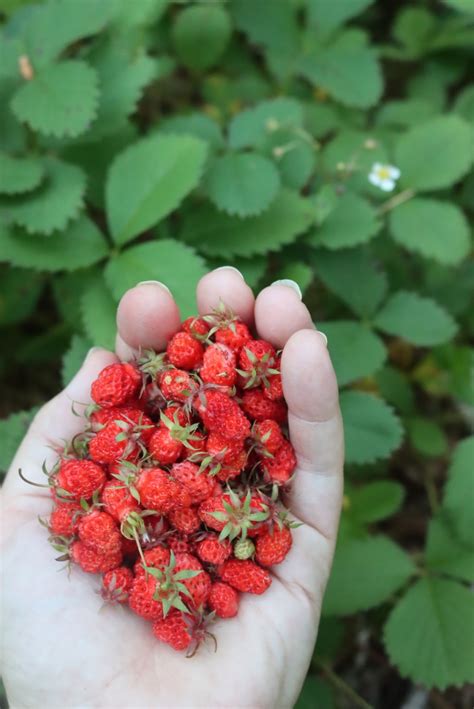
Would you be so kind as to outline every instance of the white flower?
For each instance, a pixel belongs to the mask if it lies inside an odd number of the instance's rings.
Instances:
[[[396,167],[391,165],[378,163],[374,163],[368,178],[370,183],[378,187],[386,192],[390,192],[395,188],[395,184],[401,175],[400,170]]]

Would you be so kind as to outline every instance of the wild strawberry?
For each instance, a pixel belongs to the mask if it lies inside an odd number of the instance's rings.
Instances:
[[[170,550],[174,552],[175,555],[179,553],[192,553],[193,549],[188,536],[184,534],[176,532],[167,536],[166,541],[168,545]]]
[[[266,521],[269,516],[269,509],[259,496],[248,491],[244,498],[241,498],[231,489],[228,493],[205,500],[200,506],[198,512],[201,519],[209,528],[221,532],[221,538],[228,537],[232,540],[241,534],[244,538],[247,534],[251,536],[259,529],[262,522]]]
[[[271,584],[271,576],[267,571],[251,560],[239,560],[234,558],[226,561],[220,569],[220,575],[222,580],[237,590],[243,592],[255,594],[259,595],[265,592]]]
[[[281,484],[285,484],[289,480],[295,469],[296,465],[296,459],[293,447],[289,441],[285,439],[283,443],[272,458],[265,458],[262,462],[262,468],[265,476],[269,478],[273,482]]]
[[[154,621],[163,618],[163,607],[161,601],[156,599],[154,596],[156,592],[157,583],[156,578],[149,574],[144,574],[135,577],[129,592],[128,602],[130,609],[138,615],[148,620]]]
[[[279,423],[286,422],[287,411],[286,406],[283,401],[273,401],[267,398],[261,389],[251,389],[244,392],[242,398],[242,409],[250,418],[258,421],[262,421],[266,419],[273,419]]]
[[[169,513],[168,518],[170,523],[179,531],[189,535],[198,530],[201,523],[200,519],[195,508],[191,507],[179,507],[181,508],[176,508]]]
[[[199,558],[203,561],[217,566],[223,563],[232,554],[232,547],[230,541],[227,539],[220,540],[216,533],[207,533],[202,540],[196,543],[196,552]]]
[[[127,567],[121,566],[105,573],[102,579],[102,585],[101,594],[103,599],[110,603],[123,603],[127,602],[129,592],[133,582],[133,574]]]
[[[178,440],[174,438],[171,431],[165,427],[160,427],[155,430],[149,444],[149,451],[154,460],[161,465],[169,465],[177,461],[181,456],[184,450],[183,444]]]
[[[137,405],[133,406],[129,405],[123,407],[101,408],[91,412],[90,417],[91,427],[94,432],[101,430],[108,422],[115,420],[127,420],[131,417],[134,421],[142,412]]]
[[[264,534],[259,536],[256,542],[256,559],[258,563],[264,566],[270,566],[281,563],[287,555],[292,545],[292,535],[290,529],[286,526],[279,527],[273,524],[273,528]]]
[[[212,584],[208,600],[209,607],[215,612],[216,616],[223,618],[231,618],[238,614],[238,594],[234,588],[223,582],[218,581]]]
[[[71,501],[72,502],[59,503],[53,510],[50,516],[48,526],[50,533],[55,536],[61,536],[68,537],[74,535],[77,531],[78,526],[81,514],[83,511],[80,505]]]
[[[234,352],[225,345],[218,344],[212,344],[205,350],[203,360],[203,365],[200,370],[200,377],[205,383],[209,383],[231,387],[235,384],[237,376],[236,365],[236,357]]]
[[[141,503],[146,509],[153,510],[161,514],[167,514],[177,505],[177,501],[180,491],[180,485],[174,480],[163,470],[157,467],[142,469],[136,484],[136,488],[140,496]]]
[[[188,426],[191,422],[189,413],[185,407],[181,405],[176,404],[172,404],[162,409],[162,415],[173,422],[183,427]],[[160,416],[160,421],[162,421],[164,417]]]
[[[78,534],[80,541],[96,552],[103,554],[110,554],[121,549],[121,539],[119,530],[113,518],[108,513],[94,509],[90,512],[82,517],[81,517],[78,528]]]
[[[186,332],[178,332],[169,342],[167,348],[167,354],[169,362],[175,366],[186,370],[197,369],[200,365],[202,361],[204,351],[202,345],[193,336]]]
[[[244,444],[242,440],[231,440],[224,438],[220,433],[212,432],[208,435],[206,448],[208,453],[212,456],[214,460],[218,460],[224,463],[232,464],[242,451],[244,448]]]
[[[159,384],[162,392],[167,401],[172,401],[185,402],[192,392],[197,387],[187,372],[181,369],[172,369],[162,373],[159,379]]]
[[[197,317],[190,317],[183,321],[181,326],[183,331],[188,333],[193,336],[196,340],[202,341],[206,339],[208,335],[209,331],[209,326],[204,319]]]
[[[203,569],[202,565],[196,557],[187,553],[176,554],[176,563],[173,571],[173,575],[181,580],[181,582],[186,588],[189,595],[182,595],[185,602],[188,597],[194,608],[198,609],[204,604],[208,597],[211,586],[211,581],[209,575]],[[198,573],[181,578],[181,572],[198,572]]]
[[[70,552],[70,556],[73,562],[78,564],[86,573],[104,573],[119,566],[122,560],[122,554],[121,550],[115,551],[113,553],[105,554],[98,553],[81,541],[76,541],[71,545]]]
[[[199,466],[189,461],[183,461],[172,466],[171,471],[171,475],[188,490],[193,504],[198,504],[212,495],[215,488],[215,481],[204,472],[201,473]]]
[[[278,401],[283,399],[283,393],[282,380],[280,371],[281,365],[281,357],[277,357],[275,368],[278,372],[276,373],[268,375],[263,387],[262,388],[265,397],[273,401]]]
[[[237,559],[244,560],[251,558],[255,552],[255,545],[251,539],[247,538],[237,540],[233,547],[234,555]]]
[[[138,549],[136,543],[134,539],[128,539],[122,535],[121,541],[122,553],[124,557],[127,557],[127,560],[133,562],[135,561],[138,555]]]
[[[276,363],[276,352],[271,344],[263,340],[253,340],[246,343],[240,352],[239,359],[239,373],[242,385],[247,389],[256,387],[263,383],[267,384],[269,376],[277,374]]]
[[[225,345],[235,352],[238,353],[246,343],[252,339],[251,334],[247,326],[244,322],[235,321],[229,325],[218,328],[215,334],[215,342]]]
[[[192,437],[189,441],[188,452],[189,459],[193,455],[207,452],[206,451],[207,441],[207,436],[199,430],[193,431]]]
[[[106,475],[104,470],[101,466],[94,462],[82,459],[80,460],[70,459],[68,460],[62,460],[56,478],[56,486],[67,493],[67,497],[76,500],[83,498],[87,500],[91,498],[95,492],[101,490],[106,481]]]
[[[119,522],[123,522],[130,513],[134,512],[138,513],[141,509],[137,501],[123,482],[114,479],[106,482],[102,491],[101,500],[104,511],[106,512]]]
[[[92,383],[91,390],[91,398],[98,404],[104,408],[109,408],[123,405],[138,393],[141,383],[141,376],[139,372],[132,364],[126,363],[116,363],[110,365],[103,369],[96,380]]]
[[[264,420],[256,423],[253,428],[253,433],[256,444],[256,450],[261,455],[269,457],[276,453],[283,443],[285,439],[278,423],[271,419],[264,419]]]
[[[249,436],[250,430],[250,424],[248,420],[242,412],[237,402],[226,394],[218,390],[209,390],[204,392],[195,399],[195,405],[208,431],[215,432],[230,440],[242,440]]]
[[[186,617],[176,609],[172,609],[165,618],[156,621],[153,625],[153,633],[159,640],[171,646],[174,650],[179,651],[187,650],[191,647],[193,640],[192,625],[187,621]]]
[[[120,460],[136,460],[140,454],[144,452],[155,427],[152,421],[141,410],[127,410],[127,414],[121,414],[119,418],[108,422],[89,442],[89,453],[92,459],[101,463],[114,463]]]
[[[147,567],[150,567],[160,569],[164,569],[170,562],[170,550],[160,544],[150,549],[145,550],[143,554]],[[145,570],[143,565],[143,561],[140,557],[134,565],[134,572],[136,577],[145,575]]]

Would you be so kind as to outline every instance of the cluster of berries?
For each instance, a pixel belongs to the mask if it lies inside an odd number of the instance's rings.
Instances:
[[[55,505],[47,524],[53,546],[62,553],[59,559],[75,563],[85,572],[102,575],[102,596],[108,602],[128,604],[129,609],[151,622],[155,637],[178,650],[193,650],[205,636],[210,620],[236,616],[240,593],[262,594],[271,585],[270,567],[283,561],[292,544],[291,522],[278,497],[290,479],[296,466],[293,448],[284,433],[286,410],[281,383],[279,355],[270,343],[253,338],[247,326],[222,307],[209,317],[187,319],[162,354],[147,350],[133,363],[116,363],[105,368],[91,386],[93,404],[87,409],[88,427],[69,444],[48,476]]]

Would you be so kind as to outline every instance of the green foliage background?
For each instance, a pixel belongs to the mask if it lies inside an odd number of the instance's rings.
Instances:
[[[474,680],[473,541],[473,353],[470,343],[474,334],[472,237],[469,222],[474,212],[474,84],[468,82],[474,43],[474,0],[395,2],[363,0],[238,0],[207,2],[168,2],[164,0],[50,0],[32,6],[18,0],[3,0],[0,42],[0,302],[3,392],[0,465],[5,469],[38,404],[71,378],[91,344],[113,347],[115,306],[125,290],[141,280],[160,279],[173,288],[184,317],[194,312],[194,287],[208,267],[235,263],[255,290],[277,278],[293,278],[300,284],[319,328],[326,332],[341,387],[347,450],[346,489],[340,536],[313,663],[297,707],[368,706],[397,706],[416,683],[457,706],[465,683]],[[370,184],[367,177],[375,161],[398,166],[402,175],[392,195]]]

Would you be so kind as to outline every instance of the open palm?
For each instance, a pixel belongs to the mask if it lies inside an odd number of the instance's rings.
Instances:
[[[322,599],[332,559],[338,523],[342,484],[343,441],[336,382],[323,337],[315,330],[308,312],[294,289],[279,283],[263,290],[256,299],[237,271],[226,267],[207,274],[197,286],[198,312],[209,313],[221,299],[242,319],[256,328],[258,335],[283,349],[282,366],[284,391],[289,408],[290,435],[297,454],[298,467],[287,502],[294,517],[305,524],[294,530],[294,545],[287,559],[273,570],[273,584],[263,596],[243,595],[238,617],[216,623],[214,629],[219,649],[203,646],[191,660],[155,640],[147,623],[119,606],[102,607],[98,577],[73,569],[70,576],[56,568],[36,515],[48,515],[51,505],[48,492],[26,486],[16,475],[20,466],[30,479],[42,482],[42,460],[55,460],[50,445],[79,431],[84,423],[71,412],[71,401],[88,402],[91,382],[103,367],[117,360],[115,355],[104,350],[93,350],[70,385],[40,410],[18,451],[4,485],[2,534],[3,552],[3,676],[11,706],[52,708],[99,707],[149,708],[154,707],[293,707],[306,673],[316,635]],[[138,346],[161,349],[179,326],[179,313],[171,294],[160,283],[140,284],[125,294],[118,309],[117,357],[129,360]]]

